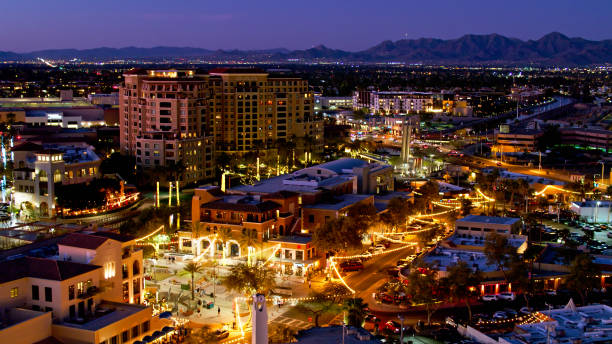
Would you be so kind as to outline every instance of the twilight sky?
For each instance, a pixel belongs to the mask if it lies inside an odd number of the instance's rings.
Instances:
[[[214,49],[258,49],[271,48],[306,49],[321,43],[333,48],[356,51],[364,49],[388,39],[431,37],[438,38],[456,38],[467,33],[483,34],[494,33],[524,39],[537,39],[549,32],[558,31],[572,37],[577,36],[595,40],[612,39],[612,0],[515,0],[511,1],[485,0],[366,0],[142,0],[3,0],[0,9],[0,51],[23,52],[42,49],[112,47],[187,46]]]

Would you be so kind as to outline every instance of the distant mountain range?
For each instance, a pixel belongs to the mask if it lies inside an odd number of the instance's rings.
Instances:
[[[220,61],[238,60],[256,62],[303,62],[402,63],[481,65],[542,65],[577,66],[612,63],[612,40],[593,41],[581,38],[571,38],[554,31],[537,40],[525,41],[496,34],[482,35],[465,35],[459,38],[447,40],[428,38],[392,41],[384,41],[377,45],[365,50],[354,52],[332,49],[322,45],[304,50],[273,49],[263,50],[210,50],[201,48],[181,47],[162,47],[146,48],[128,47],[124,48],[66,49],[45,50],[23,53],[0,51],[0,61],[23,61],[41,58],[56,60],[68,60],[74,58],[91,61],[128,60],[149,60],[153,61],[185,59],[189,60]]]

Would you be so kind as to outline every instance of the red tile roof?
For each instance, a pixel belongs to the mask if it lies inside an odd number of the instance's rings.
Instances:
[[[23,143],[22,143],[15,146],[10,150],[12,151],[38,151],[43,149],[43,146],[28,141]]]
[[[0,283],[12,281],[22,278],[28,277],[59,281],[68,279],[100,268],[99,266],[79,263],[68,261],[59,261],[47,258],[24,257],[13,261],[5,261],[0,263],[0,271],[3,271],[0,275]]]
[[[62,245],[66,246],[75,247],[93,250],[97,249],[100,246],[109,239],[104,237],[85,234],[79,233],[73,233],[68,235],[58,242],[58,245]]]
[[[260,213],[281,208],[281,205],[275,202],[267,200],[256,204],[238,203],[232,203],[221,201],[217,201],[209,203],[204,204],[200,207],[203,209],[228,210],[257,213]]]

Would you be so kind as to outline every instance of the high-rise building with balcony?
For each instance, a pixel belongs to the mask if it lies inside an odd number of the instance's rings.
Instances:
[[[276,154],[276,148],[288,141],[294,141],[297,154],[322,150],[323,130],[323,121],[314,114],[314,94],[309,89],[307,81],[285,75],[273,76],[262,70],[250,68],[216,68],[205,74],[191,70],[131,70],[124,74],[125,80],[120,92],[121,149],[123,153],[135,156],[137,164],[143,167],[172,166],[180,161],[186,167],[182,181],[191,182],[212,177],[212,164],[214,153],[243,154],[256,151],[262,156]]]
[[[206,136],[202,120],[206,118],[209,96],[208,77],[196,75],[194,70],[166,70],[158,71],[130,70],[124,74],[124,83],[120,91],[120,141],[122,153],[135,157],[137,165],[144,168],[161,167],[174,168],[182,174],[179,178],[181,182],[188,183],[212,177],[213,146],[211,138]],[[182,165],[184,169],[176,167]]]

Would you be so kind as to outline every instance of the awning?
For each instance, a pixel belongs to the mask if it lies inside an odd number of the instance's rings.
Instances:
[[[168,333],[174,330],[174,327],[166,326],[167,327],[163,327],[161,331],[161,332],[166,333]]]
[[[137,341],[133,342],[133,344],[144,344],[144,342],[140,341]]]
[[[156,331],[152,334],[153,338],[155,338],[156,339],[164,335],[165,334],[160,331]]]
[[[149,343],[153,341],[155,339],[152,336],[148,335],[149,336],[145,336],[142,340],[143,343]]]
[[[171,317],[172,315],[173,314],[169,311],[165,311],[167,312],[163,312],[159,314],[159,318],[165,318],[167,319]]]

